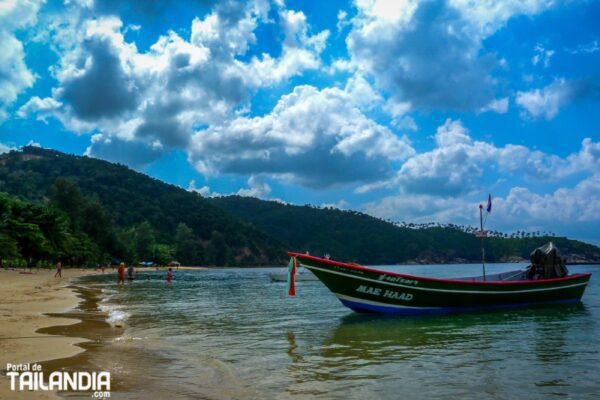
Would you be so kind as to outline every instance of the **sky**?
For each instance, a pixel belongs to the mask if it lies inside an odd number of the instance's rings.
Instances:
[[[507,231],[551,232],[600,245],[600,1],[520,0],[378,0],[332,1],[89,0],[0,0],[0,153],[33,145],[116,162],[206,196],[237,194],[287,202],[356,210],[393,221],[478,224],[478,207],[491,193],[494,205],[486,228]]]

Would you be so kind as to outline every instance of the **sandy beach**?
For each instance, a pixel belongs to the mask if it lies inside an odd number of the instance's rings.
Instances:
[[[31,363],[72,356],[84,350],[74,345],[85,341],[85,339],[36,333],[40,328],[78,323],[76,319],[51,317],[45,313],[60,313],[76,307],[79,300],[72,289],[67,287],[72,279],[79,276],[97,273],[96,271],[76,269],[63,269],[63,278],[54,278],[55,270],[36,270],[31,274],[25,274],[18,271],[0,269],[0,291],[2,298],[0,305],[0,370],[4,371],[7,363]],[[0,373],[0,399],[22,398],[41,399],[58,398],[55,394],[44,392],[17,393],[10,390],[9,382],[5,375]]]

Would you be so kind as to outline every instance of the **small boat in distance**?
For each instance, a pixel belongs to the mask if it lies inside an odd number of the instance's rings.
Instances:
[[[316,276],[344,305],[357,312],[409,315],[415,314],[461,312],[486,309],[529,306],[546,303],[579,302],[592,273],[569,274],[564,265],[562,269],[555,265],[563,262],[555,246],[550,243],[532,252],[532,265],[527,269],[475,277],[444,279],[415,276],[376,269],[288,251],[289,256],[296,260],[298,267],[304,267],[313,272]]]

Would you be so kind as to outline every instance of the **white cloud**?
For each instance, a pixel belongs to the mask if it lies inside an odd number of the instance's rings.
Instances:
[[[350,25],[350,23],[348,19],[348,13],[344,10],[339,10],[337,16],[337,21],[336,28],[338,32],[341,32],[345,27]]]
[[[574,54],[593,54],[599,51],[600,51],[600,46],[598,42],[598,40],[594,40],[590,42],[585,44],[582,44],[572,49],[566,49],[569,53]]]
[[[341,210],[346,210],[350,209],[350,205],[349,202],[341,198],[338,202],[334,203],[322,203],[321,206],[323,208],[333,208]]]
[[[544,68],[548,68],[550,64],[550,60],[555,53],[555,51],[550,49],[546,49],[541,45],[539,44],[534,47],[534,55],[532,58],[532,64],[535,66],[541,64]]]
[[[37,96],[34,96],[28,100],[29,101],[19,108],[16,114],[18,118],[27,118],[31,115],[35,115],[37,119],[46,122],[46,119],[50,116],[56,111],[59,110],[62,105],[61,103],[50,97],[47,97],[43,99]]]
[[[565,168],[559,168],[554,172],[559,176],[566,176],[583,171],[596,172],[600,170],[600,142],[593,142],[591,138],[586,138],[582,141],[581,150],[577,153],[572,154],[567,157],[567,164]]]
[[[273,84],[299,74],[304,70],[316,69],[322,64],[319,57],[324,48],[330,32],[326,30],[314,35],[309,35],[309,27],[306,16],[300,11],[280,9],[279,16],[281,28],[284,33],[284,39],[280,56],[277,60],[264,53],[261,58],[253,57],[246,74],[249,84],[256,86],[265,86]]]
[[[451,147],[457,145],[471,145],[472,141],[468,134],[468,130],[462,125],[461,121],[455,120],[447,119],[444,125],[438,127],[435,136],[435,140],[439,148],[440,147]]]
[[[525,118],[529,117],[534,118],[538,118],[543,117],[548,120],[554,118],[558,113],[561,108],[572,100],[575,94],[574,89],[571,84],[563,79],[555,81],[542,89],[536,89],[524,92],[518,91],[516,97],[516,103],[523,109],[522,116]]]
[[[329,74],[335,74],[339,72],[349,73],[356,71],[356,65],[350,60],[339,58],[332,61],[323,71]]]
[[[398,119],[393,119],[391,124],[401,130],[408,131],[417,131],[418,127],[415,121],[412,117],[408,116],[404,116]]]
[[[496,107],[489,109],[502,111],[506,102],[502,99],[499,103],[493,104],[496,82],[491,73],[494,68],[503,67],[505,61],[496,59],[494,54],[482,52],[482,41],[503,27],[509,19],[516,15],[534,15],[553,5],[552,1],[489,1],[457,0],[445,2],[404,0],[356,0],[358,14],[352,21],[353,27],[346,40],[352,63],[362,71],[374,77],[377,86],[391,96],[390,101],[419,108],[433,108],[467,110],[479,110],[491,104]]]
[[[32,140],[31,140],[24,146],[35,147],[41,148],[42,147],[40,143],[38,142],[36,142]]]
[[[59,35],[60,23],[51,24],[57,32],[55,49],[60,54],[60,64],[52,70],[59,84],[48,99],[32,98],[20,110],[20,116],[36,115],[42,120],[53,114],[69,129],[76,132],[101,132],[102,140],[93,141],[87,153],[116,161],[107,147],[122,143],[126,149],[138,152],[130,155],[136,164],[142,162],[141,156],[146,155],[149,163],[163,152],[173,148],[187,148],[195,126],[218,124],[235,117],[237,110],[245,108],[249,102],[251,93],[259,88],[279,83],[307,69],[316,68],[320,65],[319,55],[324,49],[329,32],[323,31],[313,35],[303,13],[282,8],[278,8],[278,21],[285,33],[280,56],[274,57],[267,54],[245,61],[243,57],[256,40],[254,30],[266,17],[265,3],[258,0],[243,5],[235,1],[219,2],[207,16],[192,20],[189,40],[172,31],[160,37],[146,52],[140,52],[135,43],[125,41],[123,23],[118,17],[108,16],[86,19],[66,17],[61,21],[67,31],[80,32],[75,35]],[[126,162],[127,152],[118,150],[120,162]],[[148,148],[141,152],[142,145]]]
[[[101,133],[92,135],[91,143],[84,153],[84,155],[108,160],[118,163],[128,165],[135,168],[139,168],[162,157],[164,148],[160,142],[155,141],[151,143],[144,142],[136,138],[121,138]]]
[[[382,96],[372,88],[371,84],[360,74],[355,74],[347,80],[344,91],[348,98],[348,100],[352,105],[364,110],[372,109],[380,105],[383,100]]]
[[[10,1],[4,1],[0,6],[0,20],[2,28],[11,31],[24,28],[35,24],[37,20],[37,14],[41,5],[46,1],[42,0],[24,0],[14,1],[8,0]]]
[[[94,0],[64,0],[65,5],[75,4],[81,7],[86,8],[92,8],[94,5]]]
[[[203,186],[199,188],[196,187],[196,185],[195,180],[191,180],[189,183],[187,190],[189,191],[198,193],[204,197],[216,197],[221,196],[217,193],[212,192],[209,186]]]
[[[600,218],[600,175],[596,174],[582,180],[573,187],[562,187],[545,194],[536,193],[530,189],[522,187],[514,187],[504,196],[494,196],[492,213],[487,222],[488,229],[507,231],[525,230],[530,231],[540,230],[587,239],[594,238]],[[363,205],[365,212],[378,217],[393,220],[420,223],[433,222],[478,225],[478,204],[485,204],[484,196],[478,201],[470,197],[444,197],[422,194],[402,194],[386,197]]]
[[[563,224],[600,221],[600,174],[595,174],[581,181],[574,188],[560,188],[551,193],[543,195],[537,194],[526,188],[520,187],[512,188],[505,198],[500,198],[495,201],[495,212],[508,222],[516,224],[521,223],[525,225],[539,224],[549,220],[554,220]]]
[[[403,194],[401,195],[388,196],[373,202],[366,203],[363,207],[366,213],[380,218],[389,219],[399,222],[425,223],[429,222],[452,223],[467,223],[471,221],[475,221],[475,206],[462,198],[450,198],[421,194]],[[471,205],[471,212],[468,210]]]
[[[561,108],[571,103],[581,102],[587,100],[594,101],[600,99],[600,77],[594,75],[575,80],[556,79],[548,85],[540,89],[535,89],[528,91],[518,91],[516,97],[516,102],[523,110],[521,114],[522,118],[544,118],[549,120],[555,117]]]
[[[321,188],[339,184],[366,181],[388,176],[392,173],[392,162],[405,159],[415,153],[406,138],[399,138],[387,128],[378,124],[364,115],[358,106],[363,103],[355,94],[356,87],[350,82],[344,89],[330,88],[319,90],[311,86],[297,86],[290,94],[282,96],[270,114],[254,118],[240,117],[220,126],[212,126],[195,134],[189,157],[199,171],[205,174],[227,173],[234,174],[267,174],[306,185]]]
[[[500,114],[504,114],[508,111],[509,105],[509,101],[508,97],[503,97],[505,98],[495,99],[493,100],[479,111],[483,112],[487,112],[489,111],[494,112]]]
[[[42,0],[24,0],[20,1],[11,1],[0,3],[0,124],[8,117],[7,108],[11,106],[25,89],[32,87],[36,76],[30,71],[25,63],[25,54],[22,42],[17,39],[15,32],[31,26],[36,22],[38,10],[43,2]]]
[[[268,198],[271,191],[271,187],[267,183],[262,181],[258,178],[252,174],[248,180],[248,188],[242,188],[238,190],[236,194],[240,196],[248,197],[252,197],[264,199]]]
[[[492,145],[482,142],[473,141],[466,130],[459,121],[447,120],[445,124],[439,127],[435,135],[437,146],[434,150],[418,154],[407,160],[400,169],[394,181],[394,185],[398,185],[410,193],[436,193],[448,195],[455,195],[469,191],[478,180],[483,171],[483,163],[491,157],[495,149]]]
[[[5,144],[4,143],[0,143],[0,154],[3,154],[9,152],[13,150],[16,150],[16,148]]]
[[[248,188],[240,188],[237,192],[225,194],[212,191],[209,186],[203,186],[197,189],[195,180],[191,180],[186,190],[198,193],[204,197],[216,197],[236,195],[238,196],[259,198],[265,200],[278,201],[283,203],[283,201],[279,199],[269,198],[269,194],[271,193],[271,187],[259,177],[253,175],[247,180]]]
[[[486,168],[496,169],[504,174],[509,174],[521,177],[547,181],[556,181],[580,173],[593,173],[600,168],[600,142],[594,142],[589,138],[583,139],[580,151],[571,154],[564,158],[537,150],[533,150],[521,145],[508,144],[501,147],[482,141],[473,140],[461,122],[448,119],[445,123],[438,128],[434,137],[436,145],[432,150],[416,154],[408,158],[400,168],[395,176],[390,179],[370,183],[356,189],[360,193],[384,187],[401,189],[403,193],[437,195],[448,197],[468,194],[478,186]]]
[[[517,15],[535,15],[556,5],[561,0],[506,0],[502,1],[488,0],[450,0],[449,4],[460,12],[471,25],[470,29],[483,38],[491,35],[504,26],[508,20]]]
[[[389,21],[396,23],[398,22],[405,23],[409,22],[418,5],[418,1],[408,0],[356,0],[355,2],[358,9],[368,17],[377,20]]]

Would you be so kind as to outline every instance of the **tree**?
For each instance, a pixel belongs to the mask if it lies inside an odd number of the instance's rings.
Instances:
[[[2,265],[2,259],[13,258],[19,257],[18,256],[17,241],[4,232],[0,232],[0,268]]]
[[[137,252],[136,229],[134,227],[121,231],[117,233],[118,240],[123,246],[124,251],[121,258],[131,263],[137,263],[140,259]]]
[[[143,261],[152,260],[154,257],[154,251],[156,242],[155,237],[154,231],[152,227],[148,221],[144,221],[144,222],[137,226],[135,230],[135,234],[136,250],[137,254],[141,259]]]
[[[0,258],[12,258],[23,257],[30,268],[40,260],[58,258],[64,255],[68,248],[72,237],[69,227],[68,219],[59,211],[52,207],[30,203],[10,197],[4,194],[0,194],[0,248]]]
[[[227,266],[230,262],[231,252],[223,235],[223,234],[217,231],[213,231],[211,236],[210,245],[212,251],[214,256],[214,261],[215,265]]]
[[[81,219],[81,209],[84,203],[84,199],[78,186],[74,181],[59,177],[55,181],[52,187],[51,204],[64,212],[69,216],[72,226],[76,231],[79,227],[78,224]]]
[[[175,237],[175,257],[180,262],[187,265],[194,264],[198,256],[197,251],[198,247],[196,244],[197,241],[191,228],[182,222],[177,225]]]
[[[11,228],[15,233],[17,245],[19,252],[25,260],[29,268],[33,267],[40,260],[50,258],[53,256],[51,247],[42,232],[36,224],[13,220],[11,226]]]
[[[76,264],[81,265],[83,264],[103,262],[104,255],[98,245],[85,234],[81,234],[75,237],[69,249],[68,257],[70,261],[71,265]]]
[[[12,216],[10,204],[8,196],[2,195],[0,198],[0,267],[3,267],[3,259],[19,258],[17,242],[9,229],[9,224]]]
[[[162,265],[166,265],[173,260],[173,247],[167,244],[156,244],[154,251],[154,257],[153,261],[157,264]]]
[[[36,216],[30,220],[37,225],[42,232],[49,245],[53,257],[58,258],[62,258],[68,251],[72,236],[69,226],[69,222],[67,217],[59,211],[53,208],[39,206],[36,212]]]
[[[11,237],[5,232],[0,232],[0,268],[4,267],[3,260],[7,259],[11,259],[18,258],[19,256],[17,244],[17,241]],[[4,230],[0,226],[0,231]]]

